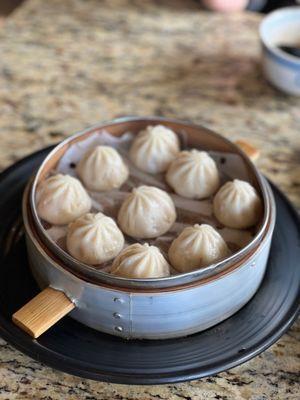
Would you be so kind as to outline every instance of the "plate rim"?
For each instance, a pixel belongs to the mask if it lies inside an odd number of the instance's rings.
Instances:
[[[14,347],[31,358],[57,370],[80,377],[105,382],[121,384],[140,385],[156,385],[189,381],[203,378],[223,372],[250,360],[267,349],[273,344],[286,332],[296,319],[300,311],[300,301],[296,300],[300,297],[300,287],[298,293],[288,311],[267,336],[238,355],[227,358],[226,362],[222,361],[216,362],[204,367],[198,367],[172,372],[153,373],[149,374],[141,373],[127,374],[123,372],[101,371],[87,363],[80,361],[80,366],[79,368],[76,360],[44,347],[36,340],[28,337],[11,322],[0,313],[0,334],[2,338]],[[25,164],[29,163],[43,154],[47,154],[56,145],[52,145],[26,156],[2,171],[0,174],[0,186],[7,177]],[[295,224],[300,234],[300,218],[297,211],[285,194],[274,184],[268,180],[272,188],[283,200],[294,218]]]

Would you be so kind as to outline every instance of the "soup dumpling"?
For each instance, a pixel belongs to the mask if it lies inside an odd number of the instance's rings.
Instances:
[[[69,175],[58,174],[49,177],[40,183],[37,188],[36,195],[36,204],[37,212],[40,218],[54,225],[66,225],[87,212],[91,209],[91,199],[79,180]]]
[[[94,191],[107,191],[118,188],[127,180],[129,173],[128,168],[119,154],[113,147],[101,145],[88,150],[81,159],[76,169],[77,174],[88,189]]]
[[[161,125],[157,125],[155,126],[149,126],[138,134],[134,140],[130,150],[130,159],[138,169],[150,174],[161,173],[166,171],[171,161],[173,161],[179,152],[180,148],[178,137],[171,129]]]
[[[219,173],[215,162],[207,152],[194,149],[180,152],[178,156],[170,165],[167,172],[166,177],[167,182],[174,190],[178,194],[186,198],[201,199],[209,197],[216,192],[220,184]]]
[[[96,214],[89,213],[82,216],[68,226],[66,242],[68,252],[76,259],[84,263],[93,265],[103,263],[112,259],[117,256],[124,246],[124,238],[122,233],[113,219],[100,212]]]
[[[197,224],[193,226],[186,227],[172,243],[169,249],[168,255],[171,265],[178,271],[183,272],[187,272],[210,265],[228,256],[230,252],[225,241],[221,236],[212,226],[205,224],[199,225]]]
[[[165,277],[170,275],[170,266],[157,246],[150,246],[147,243],[143,244],[136,243],[125,248],[115,259],[112,266],[111,273],[114,275],[126,278],[158,278]]]
[[[222,224],[228,227],[240,229],[248,228],[256,224],[262,216],[262,202],[256,190],[252,185],[245,181],[235,179],[235,180],[225,183],[219,190],[215,196],[213,202],[213,210],[216,217]]]
[[[141,186],[133,189],[132,191],[123,202],[118,213],[118,222],[123,232],[130,236],[137,238],[155,238],[167,232],[171,227],[175,221],[176,217],[176,213],[174,204],[168,193],[158,188],[150,186]]]

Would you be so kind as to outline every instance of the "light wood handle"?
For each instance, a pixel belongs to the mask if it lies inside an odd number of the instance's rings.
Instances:
[[[247,155],[253,162],[259,158],[260,152],[258,149],[248,142],[244,140],[239,140],[235,141],[235,143],[240,149],[244,151]]]
[[[76,307],[69,298],[62,292],[52,288],[48,287],[40,293],[20,309],[12,315],[12,319],[15,324],[34,338],[38,337],[52,326],[58,321]]]

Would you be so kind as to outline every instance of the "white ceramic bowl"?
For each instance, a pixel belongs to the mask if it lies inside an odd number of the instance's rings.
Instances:
[[[294,6],[280,9],[269,14],[262,22],[260,28],[260,37],[262,45],[263,67],[266,78],[275,86],[279,89],[289,94],[300,96],[300,58],[290,55],[284,51],[280,50],[278,46],[283,45],[300,46],[300,6]]]

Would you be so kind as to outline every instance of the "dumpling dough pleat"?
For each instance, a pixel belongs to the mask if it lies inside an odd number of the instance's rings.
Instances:
[[[78,219],[68,226],[66,243],[68,252],[76,259],[84,263],[93,265],[103,263],[112,259],[117,256],[124,246],[124,238],[122,233],[113,219],[101,213],[94,214],[88,213]]]
[[[170,129],[161,125],[157,125],[155,126],[149,126],[138,134],[133,142],[130,151],[130,158],[137,168],[145,172],[153,174],[166,171],[171,161],[175,159],[180,150],[179,141],[177,135]]]
[[[101,145],[88,150],[78,164],[76,171],[78,175],[88,189],[94,191],[107,191],[118,188],[127,180],[129,173],[128,168],[119,154],[113,147]]]
[[[207,152],[194,149],[193,150],[180,152],[177,158],[171,163],[166,175],[166,179],[168,183],[174,190],[178,194],[186,198],[203,199],[208,197],[215,193],[220,184],[219,173],[215,162]]]
[[[160,251],[156,246],[149,246],[147,243],[142,245],[143,244],[136,243],[125,248],[115,259],[112,266],[111,273],[114,275],[126,278],[156,278],[165,277],[170,275],[170,266]]]
[[[185,228],[175,240],[171,244],[168,254],[171,265],[178,271],[183,272],[187,272],[207,266],[216,262],[228,256],[230,252],[225,242],[219,233],[214,228],[209,225],[205,224],[200,225],[196,224],[196,225]]]
[[[236,179],[235,180],[225,183],[216,194],[213,201],[213,210],[216,217],[223,225],[232,228],[243,229],[248,228],[256,224],[261,218],[263,209],[261,200],[255,188],[247,182]]]
[[[91,200],[89,196],[79,180],[68,175],[57,174],[46,179],[38,185],[36,193],[36,206],[39,217],[48,222],[54,225],[66,225],[87,212],[91,209]]]
[[[171,227],[175,221],[176,217],[176,213],[174,204],[170,196],[164,191],[155,187],[149,186],[141,186],[137,188],[134,188],[124,201],[122,204],[118,214],[118,222],[123,232],[130,236],[137,238],[155,238],[167,232]]]

